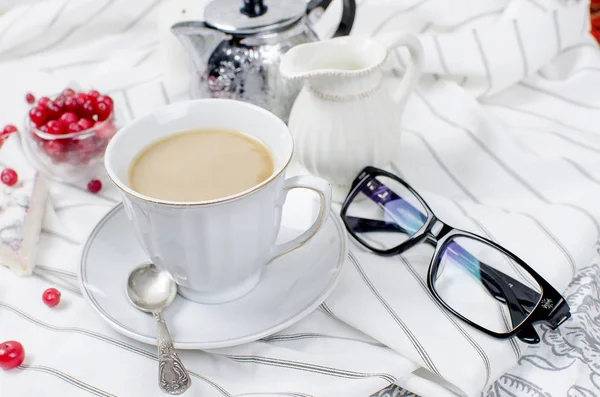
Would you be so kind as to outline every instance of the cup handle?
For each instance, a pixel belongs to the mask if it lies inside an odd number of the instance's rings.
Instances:
[[[331,184],[322,178],[311,176],[297,176],[286,180],[283,189],[285,195],[282,200],[285,201],[285,198],[290,190],[299,188],[311,190],[319,194],[320,198],[320,210],[316,221],[304,232],[299,236],[288,242],[274,246],[271,261],[300,247],[312,238],[324,224],[329,214],[331,208],[332,194]]]
[[[408,98],[409,95],[417,84],[422,73],[424,58],[424,50],[418,38],[413,34],[406,32],[395,31],[378,35],[376,38],[386,46],[389,52],[402,46],[407,48],[411,56],[412,61],[407,66],[406,72],[399,86],[395,91],[393,97],[394,101],[403,106]]]

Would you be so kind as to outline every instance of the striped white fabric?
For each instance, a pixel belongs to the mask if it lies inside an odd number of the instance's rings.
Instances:
[[[600,139],[593,128],[600,115],[600,50],[588,32],[588,2],[573,0],[361,0],[353,34],[372,35],[399,28],[420,34],[426,53],[426,75],[409,102],[404,118],[403,140],[393,169],[422,193],[438,216],[451,224],[496,240],[527,261],[562,292],[579,272],[589,272],[600,230]],[[395,258],[382,258],[353,246],[340,285],[321,309],[291,328],[256,343],[212,352],[182,352],[182,358],[193,375],[193,396],[367,396],[394,383],[423,397],[466,396],[533,396],[533,385],[510,388],[494,381],[531,352],[517,340],[499,341],[479,333],[442,310],[428,292],[424,281],[432,250],[421,245]],[[1,396],[161,396],[156,386],[156,357],[154,348],[131,341],[108,328],[82,300],[75,281],[81,246],[93,226],[119,199],[107,180],[100,195],[87,195],[83,186],[51,185],[55,216],[46,223],[40,242],[39,266],[33,278],[19,279],[0,267],[0,340],[17,339],[25,345],[29,357],[19,370],[0,373]],[[9,11],[0,18],[0,121],[19,124],[25,112],[24,93],[52,94],[74,81],[110,93],[127,120],[186,97],[186,93],[169,91],[160,67],[156,23],[159,0],[46,0],[0,6]],[[563,397],[573,385],[600,395],[594,375],[550,372],[544,389]],[[65,303],[60,310],[50,310],[41,303],[41,291],[55,283],[61,286]],[[403,51],[394,55],[388,84],[392,86],[402,72]],[[568,340],[565,356],[580,350],[581,339]],[[564,335],[543,330],[545,346]],[[600,285],[597,281],[583,292],[596,300]],[[597,316],[585,323],[586,328],[600,334]],[[389,390],[389,395],[405,395],[409,392]]]

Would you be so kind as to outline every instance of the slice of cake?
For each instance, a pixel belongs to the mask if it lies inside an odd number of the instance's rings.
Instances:
[[[0,264],[8,267],[19,275],[30,275],[35,265],[38,241],[41,230],[48,193],[46,185],[43,179],[32,166],[28,164],[22,152],[18,134],[13,134],[0,149],[0,171],[6,168],[10,168],[16,171],[18,175],[18,182],[13,186],[8,186],[0,182]]]

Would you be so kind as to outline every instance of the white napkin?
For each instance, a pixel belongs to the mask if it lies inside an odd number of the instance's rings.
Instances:
[[[562,292],[578,269],[589,264],[599,232],[600,141],[594,132],[600,101],[592,87],[600,86],[598,46],[587,33],[587,4],[582,1],[536,0],[362,0],[353,34],[372,35],[397,28],[420,33],[426,52],[426,75],[405,110],[403,140],[394,169],[424,195],[438,216],[450,224],[492,238],[520,256]],[[440,309],[425,288],[424,281],[432,250],[421,245],[397,258],[382,258],[353,246],[339,286],[321,310],[280,334],[284,337],[209,353],[182,352],[186,366],[197,374],[190,395],[367,396],[393,382],[424,397],[479,396],[483,391],[495,397],[493,381],[515,364],[526,348],[518,340],[500,341],[476,331]],[[106,180],[104,190],[97,196],[87,194],[83,186],[52,185],[52,197],[58,219],[71,232],[69,240],[50,233],[42,234],[37,278],[19,279],[0,268],[0,339],[20,339],[29,351],[25,367],[17,372],[0,372],[0,389],[10,396],[51,395],[150,396],[161,395],[155,386],[156,366],[154,348],[133,342],[109,329],[76,293],[76,275],[81,245],[90,229],[119,198]],[[40,94],[59,92],[71,79],[109,92],[130,119],[167,103],[186,98],[185,93],[169,91],[162,80],[157,48],[156,11],[161,1],[89,0],[50,0],[17,7],[0,19],[0,120],[18,123],[24,113],[23,95],[27,89]],[[62,283],[65,306],[51,311],[41,304],[41,292],[52,282]],[[401,75],[402,59],[395,58],[394,72]],[[564,390],[558,379],[554,391]],[[389,88],[398,82],[390,77]],[[591,387],[583,377],[580,384]]]

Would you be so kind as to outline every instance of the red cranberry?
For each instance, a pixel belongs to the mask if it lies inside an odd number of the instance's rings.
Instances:
[[[77,101],[80,106],[81,106],[89,99],[86,93],[78,93],[74,95],[74,97]]]
[[[98,120],[101,121],[108,119],[113,109],[112,100],[109,101],[102,98],[108,98],[106,97],[101,97],[103,96],[99,97],[96,103],[96,113],[98,116]]]
[[[43,125],[37,129],[41,131],[41,132],[48,133],[48,129],[46,125]]]
[[[47,118],[50,120],[57,120],[60,116],[62,114],[62,110],[60,105],[52,101],[46,104],[47,114]]]
[[[55,135],[59,135],[65,133],[64,124],[57,120],[51,120],[46,123],[47,130],[49,134]]]
[[[97,193],[102,189],[102,185],[101,181],[97,180],[92,180],[88,183],[87,188],[91,193]]]
[[[71,123],[75,123],[78,121],[78,117],[75,113],[71,112],[65,112],[60,116],[59,121],[65,125],[66,126],[70,125]]]
[[[82,126],[77,123],[79,122],[75,122],[68,125],[66,129],[67,131],[67,133],[75,133],[83,131],[83,130]]]
[[[49,288],[44,291],[43,296],[43,301],[46,305],[50,307],[54,307],[58,305],[60,303],[61,297],[61,293],[55,288]]]
[[[2,182],[6,185],[10,186],[14,186],[18,181],[18,175],[15,170],[8,168],[3,170],[0,174],[0,178]]]
[[[113,100],[110,96],[106,95],[100,95],[97,99],[97,101],[107,102],[110,106],[112,110],[113,104],[114,106],[114,102]]]
[[[109,142],[109,140],[105,139],[96,139],[95,148],[95,150],[93,154],[94,157],[100,158],[104,157],[105,152]]]
[[[44,124],[47,118],[47,111],[45,107],[35,107],[37,108],[32,108],[29,113],[29,117],[32,122],[38,127],[39,127]]]
[[[70,96],[65,98],[64,102],[64,106],[65,110],[69,112],[78,113],[80,109],[80,105],[79,105],[77,100],[72,96]]]
[[[103,139],[108,140],[113,137],[116,133],[117,131],[112,122],[104,122],[102,123],[96,124],[97,129],[95,130],[95,134],[98,138],[102,138]]]
[[[15,132],[18,130],[16,126],[9,124],[4,127],[3,132],[5,134],[10,134]]]
[[[95,101],[101,94],[96,90],[92,90],[87,93],[88,97],[93,99]]]
[[[88,138],[74,140],[73,145],[74,143],[73,150],[76,151],[82,154],[89,154],[93,153],[96,147],[95,139],[92,137],[86,137]]]
[[[75,95],[75,91],[74,90],[70,88],[67,88],[60,94],[65,97],[69,97]]]
[[[49,140],[44,143],[44,149],[47,154],[56,162],[62,162],[66,160],[67,150],[67,143],[62,140]]]
[[[43,96],[45,97],[41,97],[38,101],[38,106],[43,107],[41,106],[46,106],[47,103],[51,101],[50,98]]]
[[[94,126],[94,122],[89,119],[83,118],[78,121],[78,124],[85,130],[92,128]]]
[[[4,370],[10,370],[19,367],[23,362],[25,358],[25,351],[21,343],[14,341],[7,341],[0,344],[0,367]]]
[[[65,104],[64,106],[65,101],[65,97],[61,96],[58,96],[54,101],[53,100],[54,104],[59,107],[62,114],[65,110]]]
[[[34,104],[36,99],[34,95],[31,93],[27,93],[25,97],[27,103],[30,104]]]
[[[91,118],[93,117],[95,113],[95,109],[94,102],[90,99],[88,99],[82,106],[80,110],[80,115],[86,118]]]

